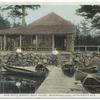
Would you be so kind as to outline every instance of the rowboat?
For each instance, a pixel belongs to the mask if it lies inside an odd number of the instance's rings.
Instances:
[[[76,69],[75,74],[75,80],[77,81],[81,81],[82,82],[85,78],[85,76],[86,78],[88,74],[80,70]]]
[[[64,73],[65,74],[68,76],[72,77],[74,75],[75,69],[73,65],[71,64],[65,64],[62,66],[62,70]]]
[[[95,66],[90,66],[92,67],[83,68],[79,68],[79,70],[80,70],[87,73],[94,74],[92,73],[97,73],[97,67]]]
[[[83,81],[82,83],[83,87],[89,91],[89,92],[96,93],[100,93],[100,80],[93,76],[87,76]]]
[[[46,77],[48,74],[49,73],[44,70],[43,70],[35,71],[37,70],[33,71],[21,68],[19,68],[9,65],[5,65],[2,67],[8,71],[6,72],[12,73],[18,75],[16,74],[20,75],[19,74],[27,76],[38,77]]]
[[[76,70],[75,77],[75,78],[77,81],[81,81],[81,83],[85,89],[92,93],[100,93],[100,74],[91,74],[83,72],[79,70]]]

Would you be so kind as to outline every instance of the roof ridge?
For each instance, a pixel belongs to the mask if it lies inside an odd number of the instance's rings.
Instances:
[[[72,25],[72,23],[68,20],[64,19],[63,17],[59,15],[54,12],[51,12],[47,14],[48,15],[43,16],[29,24],[28,26],[35,25],[42,25],[47,24],[45,25],[53,23],[52,24],[52,25],[55,24],[59,24],[57,25],[64,23],[62,24],[67,24]]]

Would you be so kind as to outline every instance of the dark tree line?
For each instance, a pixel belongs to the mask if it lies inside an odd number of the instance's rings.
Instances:
[[[82,22],[83,25],[81,29],[84,30],[80,32],[80,28],[77,28],[76,36],[75,45],[100,45],[100,6],[98,5],[81,5],[79,9],[76,10],[76,14],[80,16],[83,16],[85,19],[86,21],[91,23],[91,27],[89,28],[86,27],[87,24],[83,23]],[[95,34],[96,34],[97,29],[98,31],[98,35],[95,35],[94,36],[90,35],[90,32],[93,28],[95,30],[94,33]]]
[[[90,35],[85,36],[83,35],[76,35],[75,44],[76,45],[100,45],[100,36],[96,36],[94,37]]]
[[[75,41],[75,45],[100,45],[100,35],[94,35],[96,34],[92,35],[90,33],[89,28],[86,28],[88,26],[83,27],[84,25],[83,26],[79,25],[80,26],[82,27],[76,27],[76,34]],[[84,29],[85,28],[85,31]]]

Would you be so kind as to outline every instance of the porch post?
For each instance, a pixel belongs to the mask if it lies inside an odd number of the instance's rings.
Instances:
[[[99,49],[100,47],[98,46],[97,46],[97,50],[99,53]]]
[[[36,35],[36,51],[38,51],[38,35]]]
[[[52,34],[52,50],[54,50],[54,34]]]
[[[72,38],[72,46],[71,51],[74,52],[74,41],[75,37],[73,33]]]
[[[74,38],[73,34],[69,34],[68,33],[67,38],[66,42],[67,40],[66,44],[67,42],[66,47],[66,51],[71,52],[75,51],[74,50]]]
[[[4,50],[6,50],[6,34],[4,34]]]
[[[87,51],[87,46],[85,46],[85,51]]]
[[[20,35],[20,50],[22,47],[22,35]]]
[[[0,40],[1,46],[1,51],[2,49],[2,35],[1,38],[1,42]]]

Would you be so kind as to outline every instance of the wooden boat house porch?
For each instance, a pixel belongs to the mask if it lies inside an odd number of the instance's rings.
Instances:
[[[55,47],[57,50],[66,51],[73,51],[74,49],[74,44],[75,30],[75,26],[73,24],[66,20],[54,13],[51,13],[47,15],[43,17],[42,17],[39,19],[28,25],[23,27],[13,28],[2,30],[0,30],[0,50],[11,51],[18,49],[16,48],[20,48],[24,51],[50,51],[54,49]]]

